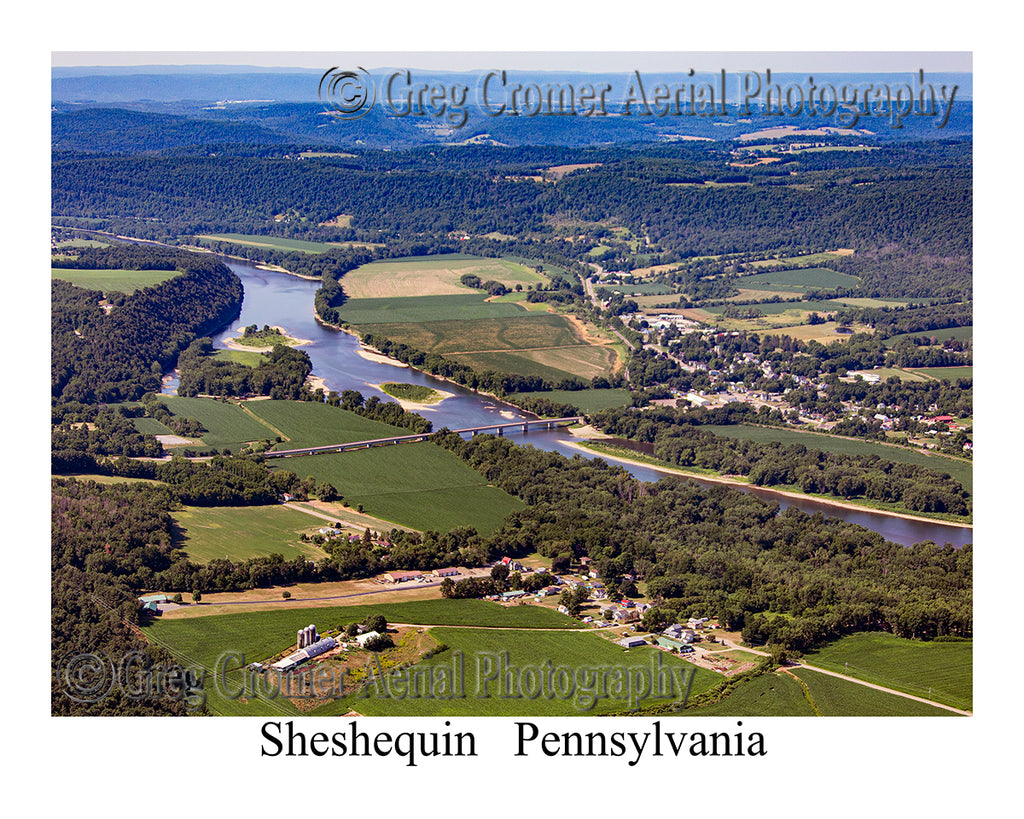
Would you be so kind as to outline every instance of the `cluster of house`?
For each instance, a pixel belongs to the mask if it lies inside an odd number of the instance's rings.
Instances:
[[[708,618],[690,618],[686,626],[680,623],[676,623],[669,626],[659,635],[654,636],[654,643],[661,647],[681,653],[692,653],[694,650],[691,644],[700,640],[699,629],[708,622]],[[620,646],[630,648],[645,644],[648,640],[637,635],[627,635],[617,642]]]

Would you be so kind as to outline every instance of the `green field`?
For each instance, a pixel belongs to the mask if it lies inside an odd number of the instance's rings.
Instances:
[[[545,277],[525,265],[508,259],[472,257],[460,253],[425,257],[409,257],[369,263],[345,274],[341,284],[351,299],[399,297],[413,297],[435,295],[461,295],[481,292],[461,284],[460,277],[467,274],[477,275],[482,281],[498,281],[513,290],[517,284],[525,288],[548,281]]]
[[[798,292],[802,292],[809,289],[828,289],[840,287],[856,287],[860,281],[858,277],[837,272],[827,268],[805,268],[799,269],[775,271],[741,276],[736,283],[744,288]]]
[[[843,306],[838,302],[827,300],[769,303],[762,303],[746,305],[741,304],[737,305],[726,304],[703,307],[707,312],[720,315],[730,306],[737,306],[741,309],[754,309],[766,316],[773,316],[790,315],[796,320],[803,321],[808,312],[817,312],[822,313],[834,311]]]
[[[872,632],[850,635],[805,655],[804,662],[870,682],[966,710],[972,708],[972,641],[924,642],[897,637],[888,633]]]
[[[787,429],[763,427],[742,424],[729,426],[707,426],[702,428],[717,435],[761,442],[775,441],[786,444],[798,444],[813,449],[843,454],[873,454],[890,461],[914,464],[938,472],[948,474],[960,482],[969,492],[973,492],[973,470],[972,463],[935,455],[928,455],[918,450],[905,447],[887,445],[870,441],[844,438],[824,434]]]
[[[156,285],[180,274],[178,270],[134,270],[112,269],[86,270],[51,268],[51,278],[67,281],[78,287],[102,291],[103,293],[119,292],[131,294],[138,290]]]
[[[227,349],[225,350],[217,350],[214,355],[215,358],[241,364],[252,367],[258,366],[261,361],[266,360],[262,353],[252,351]]]
[[[431,636],[449,646],[450,650],[423,662],[426,667],[439,666],[451,668],[457,651],[462,654],[464,673],[464,696],[444,699],[422,697],[401,699],[379,697],[374,690],[367,696],[354,695],[331,703],[315,711],[317,715],[343,714],[350,708],[367,715],[421,716],[438,715],[533,716],[580,716],[627,711],[631,706],[627,695],[603,697],[594,703],[579,694],[603,668],[621,668],[627,673],[656,669],[659,658],[675,680],[675,693],[680,696],[679,672],[684,671],[687,682],[695,666],[650,646],[626,650],[594,634],[455,628],[431,628]],[[567,667],[574,678],[580,668],[596,670],[579,676],[579,688],[564,688],[568,695],[564,699],[558,696],[515,697],[512,689],[499,690],[496,683],[486,681],[488,663],[497,661],[506,651],[508,655],[506,667],[517,669],[515,676],[528,680],[535,672],[522,672],[528,668],[539,669],[542,675],[549,660],[554,669]],[[697,669],[690,688],[691,696],[710,687],[720,679],[713,672]],[[640,701],[641,706],[672,702],[670,698],[652,699]]]
[[[172,620],[157,620],[143,629],[147,639],[166,648],[186,666],[203,668],[207,673],[206,693],[210,710],[215,714],[238,715],[298,714],[298,710],[288,701],[249,698],[245,701],[225,697],[213,677],[219,658],[228,651],[245,657],[244,663],[269,659],[294,644],[296,629],[314,623],[322,633],[361,621],[373,613],[383,614],[390,623],[469,625],[523,629],[537,628],[550,629],[571,628],[579,624],[551,610],[537,606],[503,608],[493,603],[477,600],[421,600],[366,606],[348,606],[308,609],[284,609]],[[224,666],[229,680],[235,685],[241,678],[239,661],[231,661]]]
[[[444,531],[469,525],[482,534],[489,534],[496,530],[508,514],[523,508],[522,502],[496,487],[488,486],[484,478],[452,454],[429,442],[376,447],[347,452],[273,460],[270,468],[290,470],[303,478],[312,475],[318,480],[330,482],[354,509],[361,505],[366,513],[415,529]]]
[[[666,295],[674,293],[672,288],[664,284],[652,283],[630,284],[618,284],[600,283],[595,287],[608,289],[614,293],[621,293],[626,296],[643,295]]]
[[[343,322],[355,325],[369,325],[444,321],[464,321],[474,319],[490,319],[523,316],[525,308],[510,300],[486,302],[487,294],[479,291],[471,291],[465,294],[409,297],[363,298],[349,299],[339,308]]]
[[[153,435],[171,435],[175,434],[173,431],[161,422],[153,418],[145,417],[141,417],[132,419],[134,425],[139,433]]]
[[[208,432],[202,436],[204,444],[218,448],[238,449],[248,442],[275,438],[277,433],[248,414],[239,405],[208,398],[159,395],[160,399],[175,416],[196,418]]]
[[[324,558],[324,552],[313,544],[301,543],[298,535],[325,524],[312,516],[281,506],[256,506],[252,507],[187,507],[171,514],[181,531],[183,540],[175,546],[183,549],[194,562],[205,563],[215,559],[238,561],[278,553],[288,560],[300,556],[315,559]]]
[[[935,379],[955,381],[959,379],[973,379],[973,366],[951,366],[949,367],[917,368],[908,369],[910,372],[918,374]]]
[[[589,389],[576,391],[554,390],[546,392],[537,392],[519,393],[525,396],[545,399],[557,403],[568,403],[576,406],[585,413],[595,412],[605,409],[630,405],[631,400],[629,390],[622,388],[613,389]]]
[[[939,341],[945,341],[951,338],[963,342],[969,343],[973,341],[973,326],[966,326],[964,327],[958,327],[895,335],[885,340],[886,346],[891,347],[895,345],[898,341],[909,338],[933,338]]]
[[[454,353],[513,351],[574,345],[585,346],[572,324],[562,316],[550,314],[528,315],[513,305],[505,305],[517,310],[516,316],[500,318],[481,318],[475,321],[455,320],[435,320],[421,323],[377,324],[362,326],[360,330],[378,334],[424,351],[447,355]]]
[[[241,406],[265,422],[269,434],[279,434],[287,440],[277,445],[274,449],[297,449],[381,438],[405,434],[410,431],[362,417],[352,412],[325,404],[313,402],[278,400],[256,400],[244,402]],[[271,428],[279,432],[270,433]]]
[[[850,716],[953,716],[949,711],[806,669],[792,669],[790,673],[763,674],[739,685],[723,700],[712,705],[687,709],[683,712],[683,716],[823,716],[827,717]],[[807,694],[795,677],[807,684]]]
[[[285,251],[298,251],[311,254],[321,254],[333,248],[336,244],[284,238],[283,237],[225,233],[200,235],[195,237],[206,245],[214,241],[230,242],[236,244],[248,246],[261,247]]]

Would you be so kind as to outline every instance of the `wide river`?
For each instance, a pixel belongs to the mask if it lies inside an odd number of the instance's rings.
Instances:
[[[214,338],[215,346],[223,347],[223,340],[237,335],[234,329],[253,324],[282,326],[291,336],[312,341],[300,348],[309,354],[313,364],[313,374],[323,379],[330,390],[354,389],[366,396],[377,395],[383,399],[392,400],[373,385],[393,381],[425,385],[454,394],[433,408],[420,411],[438,429],[445,426],[455,429],[530,417],[512,406],[492,400],[450,383],[410,369],[368,360],[358,354],[359,342],[354,336],[324,327],[313,317],[313,297],[320,284],[282,273],[263,271],[243,262],[225,259],[226,263],[242,280],[245,290],[241,314],[232,329]],[[749,491],[767,500],[774,500],[783,508],[794,506],[808,513],[817,512],[861,525],[878,532],[888,539],[906,545],[929,540],[959,546],[972,542],[972,529],[960,526],[911,520],[884,514],[837,507],[811,500],[789,498],[765,489],[744,487],[741,491]],[[515,433],[514,440],[570,456],[582,453],[569,444],[576,439],[564,430]],[[640,480],[656,481],[666,474],[655,468],[621,464]]]

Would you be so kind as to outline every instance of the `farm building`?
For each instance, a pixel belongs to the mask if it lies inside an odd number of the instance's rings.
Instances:
[[[360,647],[365,647],[366,643],[376,637],[380,636],[378,631],[368,631],[355,637],[356,641]]]
[[[642,637],[636,636],[628,636],[618,640],[618,644],[626,648],[630,648],[645,645],[646,641]]]
[[[512,590],[501,593],[500,598],[503,600],[510,600],[518,598],[523,596],[527,593],[525,591],[520,589],[521,590]]]
[[[398,583],[405,582],[422,577],[422,572],[416,571],[409,571],[405,572],[389,572],[383,575],[384,581],[388,583]]]
[[[336,647],[337,643],[332,637],[324,637],[318,641],[298,650],[290,654],[270,667],[280,671],[289,671],[307,660],[320,655]]]

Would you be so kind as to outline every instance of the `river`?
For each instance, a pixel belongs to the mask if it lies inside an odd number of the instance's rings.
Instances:
[[[354,336],[321,326],[313,316],[313,297],[320,283],[281,273],[262,270],[242,262],[225,258],[226,263],[242,280],[245,291],[241,314],[230,329],[213,338],[215,347],[224,347],[224,340],[237,335],[236,329],[250,324],[282,326],[291,336],[312,341],[300,348],[309,354],[313,364],[313,375],[323,379],[329,390],[355,389],[367,397],[377,395],[383,400],[393,400],[372,385],[392,381],[424,385],[455,394],[435,407],[419,411],[438,429],[445,426],[454,429],[527,418],[518,408],[485,397],[453,384],[411,369],[369,360],[358,355],[359,343]],[[838,507],[808,499],[789,498],[767,489],[743,487],[740,491],[749,491],[767,500],[774,500],[783,508],[794,506],[808,513],[818,512],[864,526],[878,532],[888,539],[906,545],[930,540],[940,544],[950,543],[958,547],[973,541],[973,529],[956,525],[910,520],[887,514]],[[582,454],[570,445],[576,439],[564,430],[515,433],[513,440],[570,456]],[[652,467],[621,464],[632,474],[643,481],[656,481],[668,474]],[[175,379],[168,382],[167,390],[176,386]],[[694,479],[709,486],[714,483]]]

